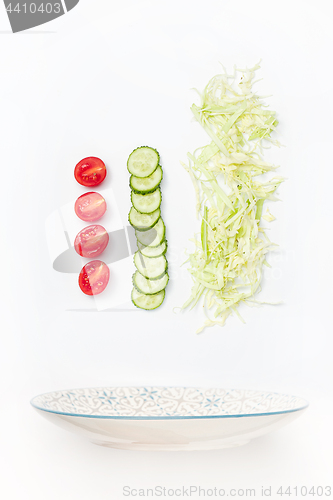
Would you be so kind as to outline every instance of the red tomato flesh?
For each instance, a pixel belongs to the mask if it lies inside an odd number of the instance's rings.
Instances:
[[[90,225],[85,228],[78,233],[75,239],[74,243],[74,247],[77,253],[83,257],[92,258],[96,257],[104,251],[108,244],[109,240],[109,236],[106,230],[103,226],[99,225]]]
[[[81,291],[87,295],[96,295],[102,293],[105,289],[109,281],[110,273],[108,266],[103,262],[99,260],[94,260],[85,265],[82,269],[79,276],[79,284]]]
[[[99,193],[93,192],[88,192],[78,198],[75,203],[75,212],[78,217],[82,220],[89,222],[94,222],[100,219],[104,214],[107,208],[105,200]]]
[[[101,159],[94,157],[88,157],[81,160],[76,166],[74,172],[74,176],[78,183],[84,186],[90,187],[98,185],[105,179],[107,173],[105,164]]]

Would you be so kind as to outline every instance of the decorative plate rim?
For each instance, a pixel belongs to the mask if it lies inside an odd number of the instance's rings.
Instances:
[[[38,398],[60,392],[68,393],[72,391],[89,390],[103,389],[107,390],[114,389],[134,389],[141,388],[141,386],[118,386],[116,387],[106,386],[104,387],[88,387],[53,391],[40,394],[31,399],[30,403],[32,407],[38,410],[53,414],[71,417],[110,420],[171,420],[194,420],[217,419],[229,418],[258,417],[294,413],[305,409],[309,406],[309,402],[304,398],[287,394],[275,392],[246,389],[229,389],[221,387],[208,387],[176,386],[145,386],[161,389],[199,389],[204,391],[209,390],[220,390],[231,391],[235,390],[244,391],[249,391],[274,395],[279,396],[286,396],[299,399],[302,404],[298,407],[285,410],[269,411],[254,413],[246,413],[203,415],[168,415],[144,416],[108,415],[94,415],[90,414],[74,413],[43,408],[37,405],[34,401]]]

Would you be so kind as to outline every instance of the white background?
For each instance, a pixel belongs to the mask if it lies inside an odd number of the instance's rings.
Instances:
[[[0,492],[3,499],[121,500],[123,486],[139,487],[197,485],[208,487],[253,488],[269,487],[332,485],[332,229],[332,9],[329,0],[231,1],[198,1],[81,0],[77,7],[58,20],[25,33],[11,34],[4,8],[0,6],[1,250],[1,393]],[[280,166],[279,174],[289,178],[278,191],[282,201],[270,207],[278,219],[270,225],[270,237],[280,245],[278,252],[268,258],[274,269],[265,273],[262,298],[285,301],[281,307],[241,308],[246,325],[231,317],[224,329],[216,327],[199,336],[194,333],[202,320],[201,311],[175,315],[171,309],[185,302],[191,286],[187,273],[179,268],[196,226],[193,186],[179,162],[186,160],[186,153],[206,143],[206,136],[192,120],[189,107],[197,98],[191,87],[201,89],[223,64],[229,69],[253,65],[262,57],[262,67],[257,76],[265,78],[256,87],[261,94],[273,94],[269,105],[278,111],[280,139],[287,147],[270,151],[269,157]],[[163,184],[163,215],[169,232],[171,281],[164,306],[156,312],[68,312],[73,297],[84,309],[87,298],[80,295],[75,276],[53,271],[45,238],[45,221],[49,214],[82,193],[72,177],[75,163],[89,154],[102,157],[110,170],[106,186],[114,189],[124,224],[130,207],[126,158],[133,148],[146,142],[160,150],[165,173]],[[240,387],[298,394],[311,402],[307,413],[291,425],[241,448],[209,452],[143,453],[100,448],[51,425],[30,408],[29,400],[39,393],[73,387],[142,384]]]

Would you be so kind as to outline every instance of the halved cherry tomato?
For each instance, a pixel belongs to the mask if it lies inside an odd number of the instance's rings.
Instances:
[[[83,257],[92,258],[96,257],[104,251],[108,244],[109,240],[109,236],[106,230],[103,226],[99,225],[90,225],[85,228],[78,233],[75,239],[74,243],[74,247],[77,253]]]
[[[105,178],[107,173],[105,164],[101,159],[94,157],[88,157],[83,159],[77,164],[75,168],[74,173],[75,178],[79,184],[90,187],[95,186],[101,183]]]
[[[75,212],[78,217],[82,220],[90,222],[94,222],[101,218],[104,214],[107,208],[105,200],[99,193],[93,192],[89,192],[82,195],[76,200],[75,205]]]
[[[99,260],[94,260],[85,265],[82,269],[79,276],[79,285],[82,292],[88,295],[95,295],[99,294],[104,291],[109,281],[110,272],[108,266],[103,262]]]

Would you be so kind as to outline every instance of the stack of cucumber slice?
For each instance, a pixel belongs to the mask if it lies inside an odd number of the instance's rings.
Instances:
[[[162,198],[161,191],[159,186],[163,176],[162,168],[159,164],[159,153],[154,149],[144,145],[134,150],[128,158],[127,167],[131,175],[130,180],[132,208],[129,213],[129,221],[135,230],[138,249],[134,256],[134,263],[137,270],[133,276],[132,300],[135,306],[147,310],[155,309],[161,305],[165,296],[165,289],[169,280],[167,260],[165,256],[167,248],[167,242],[165,238],[165,226],[161,214],[160,206]]]

